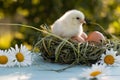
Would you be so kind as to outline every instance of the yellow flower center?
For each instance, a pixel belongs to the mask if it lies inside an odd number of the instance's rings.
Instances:
[[[108,64],[112,65],[113,64],[115,59],[114,58],[112,55],[107,55],[106,57],[105,55],[104,61],[107,65]]]
[[[95,71],[91,73],[90,76],[95,77],[100,74],[102,73],[99,71]]]
[[[23,62],[24,60],[24,55],[23,54],[19,52],[19,53],[16,54],[17,61],[19,62]]]
[[[0,58],[0,64],[6,64],[8,61],[8,57],[4,55],[1,55]]]

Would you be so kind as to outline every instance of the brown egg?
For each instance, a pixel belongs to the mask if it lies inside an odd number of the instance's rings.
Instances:
[[[88,36],[87,35],[84,31],[81,36],[84,40],[86,40]]]
[[[95,31],[91,33],[88,35],[87,41],[100,43],[102,41],[100,40],[105,41],[105,38],[103,34],[97,31]]]
[[[83,38],[80,36],[74,36],[70,38],[72,39],[71,40],[74,42],[81,43],[85,42],[84,38]]]
[[[88,36],[87,35],[84,31],[81,35],[71,37],[71,40],[74,42],[81,43],[86,42]]]

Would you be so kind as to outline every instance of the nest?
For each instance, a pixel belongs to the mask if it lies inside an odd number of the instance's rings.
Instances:
[[[95,63],[100,60],[101,55],[105,53],[106,49],[114,48],[114,50],[117,50],[119,54],[120,52],[120,43],[118,42],[113,41],[109,40],[104,41],[106,42],[102,42],[98,44],[97,44],[90,42],[81,43],[80,45],[80,43],[76,43],[65,39],[61,38],[60,37],[53,34],[47,29],[45,29],[44,28],[43,33],[47,34],[46,36],[42,37],[40,41],[37,43],[36,43],[35,47],[39,48],[39,49],[41,53],[41,57],[42,55],[43,59],[49,62],[55,63],[68,64],[73,64],[71,63],[86,65],[90,65]]]

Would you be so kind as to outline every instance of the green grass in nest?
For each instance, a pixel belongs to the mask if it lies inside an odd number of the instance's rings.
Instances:
[[[78,43],[72,42],[69,40],[64,39],[56,35],[51,33],[49,29],[44,28],[43,31],[44,31],[48,34],[42,38],[38,43],[36,43],[35,47],[38,47],[41,53],[41,55],[43,58],[45,60],[49,62],[55,63],[68,64],[72,64],[72,63],[84,65],[90,65],[95,63],[100,60],[101,55],[104,54],[106,49],[114,48],[114,50],[117,50],[119,54],[120,52],[120,43],[118,40],[117,42],[112,40],[107,40],[98,44],[92,42]]]

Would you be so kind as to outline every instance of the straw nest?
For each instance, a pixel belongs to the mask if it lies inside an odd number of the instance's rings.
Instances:
[[[74,64],[90,65],[95,63],[100,60],[101,55],[104,54],[106,49],[108,49],[113,48],[113,49],[118,51],[118,55],[120,52],[120,42],[118,41],[107,40],[104,42],[100,41],[102,42],[98,44],[92,42],[78,43],[72,42],[69,40],[64,39],[51,33],[50,29],[46,28],[43,27],[42,30],[43,30],[42,33],[44,36],[42,36],[41,40],[36,43],[35,48],[37,47],[40,51],[41,53],[41,57],[42,55],[43,59],[49,62],[56,63],[69,64],[76,63]]]

